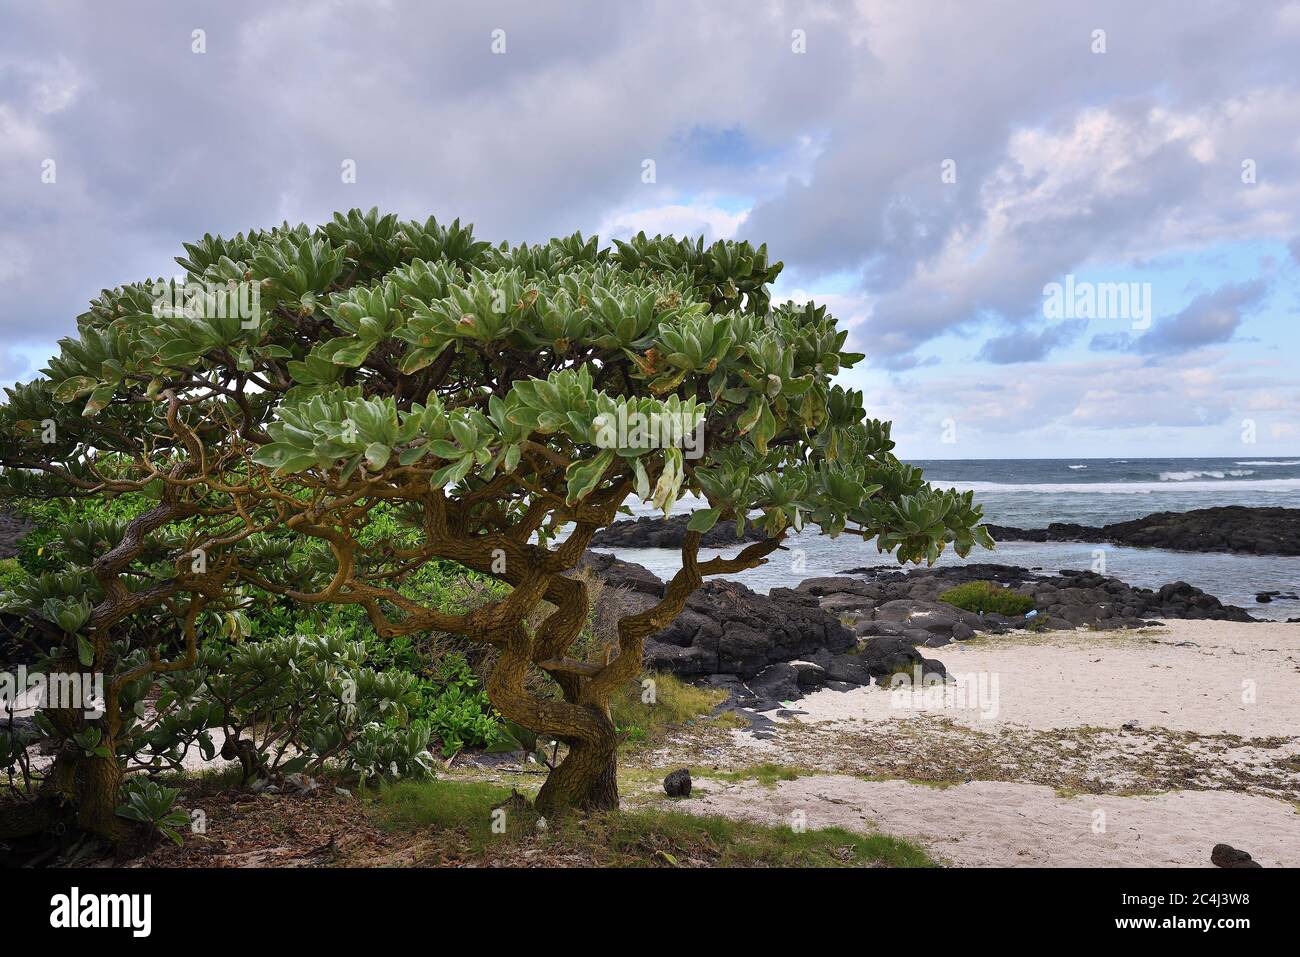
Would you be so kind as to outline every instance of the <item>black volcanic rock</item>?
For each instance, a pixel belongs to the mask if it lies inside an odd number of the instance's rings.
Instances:
[[[1213,847],[1211,853],[1211,861],[1216,867],[1232,869],[1250,869],[1263,867],[1258,862],[1254,861],[1251,854],[1245,851],[1220,842]]]
[[[1046,528],[1029,529],[993,524],[985,525],[996,541],[1111,543],[1121,545],[1201,552],[1218,551],[1247,554],[1300,556],[1300,509],[1273,507],[1220,506],[1183,512],[1158,512],[1139,519],[1096,527],[1064,522],[1050,523]],[[591,546],[610,548],[679,547],[691,516],[681,515],[667,518],[646,517],[618,522],[596,533]],[[720,523],[702,538],[705,547],[721,547],[762,540],[766,537],[761,528],[751,522],[738,540],[732,523]]]
[[[596,533],[589,544],[593,547],[608,548],[644,548],[648,547],[679,548],[685,535],[691,514],[684,514],[663,518],[650,516],[616,522]],[[725,547],[742,543],[760,541],[767,537],[761,527],[749,522],[742,536],[737,538],[734,522],[721,522],[702,536],[701,544],[706,547]]]
[[[671,772],[664,778],[663,787],[666,794],[670,797],[689,797],[692,789],[692,779],[689,769],[682,768]]]
[[[771,664],[806,658],[822,649],[833,653],[856,649],[856,639],[835,616],[821,609],[817,597],[782,588],[773,589],[769,595],[759,595],[737,581],[706,581],[687,601],[686,608],[669,626],[648,638],[645,647],[646,665],[684,675],[731,673],[748,680]]]
[[[1130,521],[1108,524],[1099,528],[1071,523],[1050,523],[1046,529],[1025,529],[990,524],[986,526],[996,541],[1073,541],[1203,552],[1219,551],[1250,554],[1300,556],[1300,509],[1272,507],[1218,506],[1184,512],[1161,512]]]
[[[588,570],[599,577],[609,586],[627,590],[631,592],[659,598],[663,596],[664,584],[653,572],[641,565],[621,560],[610,554],[588,551],[583,554],[578,564],[579,568]]]
[[[34,526],[32,522],[23,516],[10,512],[0,510],[0,559],[16,557],[18,543]]]
[[[1254,620],[1244,609],[1229,605],[1183,581],[1166,584],[1156,590],[1133,587],[1118,579],[1086,571],[1064,569],[1057,575],[1044,575],[1019,566],[976,563],[965,565],[899,571],[886,566],[856,569],[841,573],[845,577],[807,580],[798,588],[821,595],[820,602],[837,606],[838,587],[826,583],[847,582],[845,595],[874,597],[874,608],[859,616],[854,628],[859,636],[886,635],[905,638],[915,644],[933,647],[972,636],[965,628],[985,632],[1032,625],[1056,630],[1084,626],[1102,629],[1143,627],[1147,619],[1212,619],[1249,622]],[[954,586],[973,581],[992,581],[1033,599],[1036,616],[1009,618],[987,614],[981,617],[939,602],[939,594]]]
[[[822,608],[818,596],[806,590],[776,588],[764,596],[733,580],[706,581],[688,600],[681,614],[665,628],[646,639],[644,651],[645,666],[728,689],[737,701],[766,709],[820,687],[845,687],[870,683],[903,668],[921,667],[924,673],[944,674],[942,664],[924,658],[914,644],[906,641],[867,641],[863,647],[835,614]],[[601,553],[588,551],[579,565],[600,577],[608,588],[617,589],[622,614],[647,608],[663,595],[664,584],[644,567]]]

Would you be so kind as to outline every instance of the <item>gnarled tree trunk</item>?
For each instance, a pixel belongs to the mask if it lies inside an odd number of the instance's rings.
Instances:
[[[116,813],[119,793],[123,778],[123,770],[115,757],[77,755],[73,773],[73,785],[76,793],[77,823],[80,828],[115,843],[124,839],[130,833],[130,824]]]
[[[575,739],[570,740],[568,752],[544,783],[535,800],[535,808],[544,815],[551,815],[570,810],[617,810],[619,806],[616,753],[618,741],[611,721],[607,735],[594,742]]]

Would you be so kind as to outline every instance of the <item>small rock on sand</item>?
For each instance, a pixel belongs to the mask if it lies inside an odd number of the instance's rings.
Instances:
[[[663,786],[666,794],[671,797],[689,797],[692,789],[692,782],[690,771],[684,767],[670,773],[664,778]]]

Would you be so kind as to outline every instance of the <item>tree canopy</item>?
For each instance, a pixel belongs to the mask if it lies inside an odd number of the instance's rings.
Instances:
[[[0,494],[14,497],[147,495],[157,504],[127,520],[72,531],[67,570],[40,578],[23,607],[66,663],[108,675],[104,718],[58,713],[52,723],[67,736],[98,728],[109,752],[127,722],[120,695],[130,684],[193,665],[205,633],[238,627],[238,612],[258,593],[284,596],[302,604],[359,605],[383,638],[436,630],[493,646],[498,654],[487,688],[493,705],[512,722],[561,739],[569,749],[537,797],[544,811],[617,805],[608,695],[640,673],[643,639],[671,621],[706,576],[755,566],[804,526],[868,538],[903,562],[935,561],[948,545],[961,554],[989,541],[970,493],[936,490],[894,456],[889,424],[866,417],[862,395],[833,381],[864,357],[844,350],[847,333],[822,306],[771,303],[769,287],[782,270],[763,246],[641,235],[606,246],[577,234],[542,244],[490,245],[464,226],[352,210],[317,228],[289,225],[185,243],[181,276],[104,289],[36,381],[11,388],[0,414]],[[571,576],[591,537],[634,498],[668,511],[687,493],[701,500],[681,550],[682,564],[658,604],[620,620],[617,652],[604,662],[567,656],[589,613],[585,585]],[[451,561],[509,586],[503,597],[463,614],[425,606],[401,593],[400,582],[433,560]],[[120,780],[111,760],[80,755],[54,785],[82,808],[83,825],[103,831],[104,790]],[[722,522],[759,522],[767,536],[728,558],[699,556],[699,535]],[[396,512],[408,532],[360,543],[379,515]],[[529,671],[549,674],[563,693],[547,698],[526,689]],[[539,626],[527,624],[537,608],[549,609]]]

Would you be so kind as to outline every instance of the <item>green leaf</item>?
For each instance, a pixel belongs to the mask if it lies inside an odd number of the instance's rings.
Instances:
[[[83,410],[83,417],[94,417],[110,403],[115,393],[115,387],[112,383],[100,386],[93,391]]]
[[[96,388],[98,384],[97,380],[87,376],[76,376],[65,380],[56,388],[52,394],[53,401],[60,403],[70,402],[79,396]]]
[[[703,533],[710,531],[716,524],[723,510],[719,508],[707,508],[693,512],[688,523],[688,530]]]
[[[271,443],[264,446],[253,455],[253,461],[266,467],[275,469],[277,476],[301,471],[317,465],[318,456],[313,452],[303,452],[298,447],[285,443]]]
[[[429,454],[430,448],[428,444],[424,444],[407,449],[400,453],[398,460],[401,466],[409,466],[420,460]]]
[[[94,647],[92,643],[80,634],[76,636],[78,652],[78,659],[81,665],[88,667],[92,665],[94,660]]]
[[[746,434],[756,425],[766,404],[759,395],[754,395],[745,411],[737,420],[737,428],[741,434]]]
[[[567,500],[569,504],[575,504],[587,496],[599,483],[605,472],[616,456],[615,449],[606,449],[593,459],[585,461],[575,461],[569,467],[566,473],[568,479]]]
[[[509,445],[505,451],[504,460],[504,472],[509,473],[514,472],[521,458],[521,446],[517,445]]]
[[[185,339],[173,339],[164,344],[159,351],[159,359],[164,365],[175,366],[186,365],[201,353],[200,347]]]
[[[391,454],[391,450],[388,446],[378,442],[373,442],[367,446],[365,453],[365,457],[371,469],[377,471],[383,469],[387,463]]]

